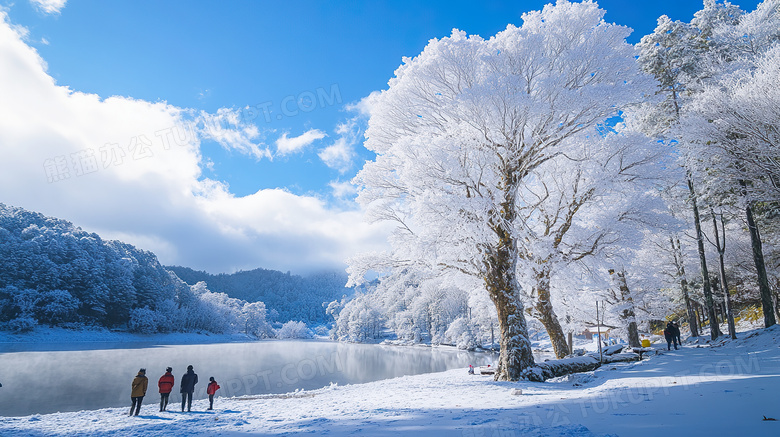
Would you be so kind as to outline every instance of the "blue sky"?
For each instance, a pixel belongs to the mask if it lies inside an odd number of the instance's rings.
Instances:
[[[13,50],[37,52],[44,72],[60,87],[104,99],[117,95],[139,107],[142,102],[163,103],[189,114],[231,112],[240,118],[242,133],[236,138],[202,138],[196,146],[197,163],[187,174],[208,185],[221,185],[217,199],[229,198],[232,209],[245,204],[252,195],[280,196],[297,205],[319,202],[315,209],[329,220],[354,219],[356,210],[346,184],[372,155],[361,147],[364,122],[354,105],[374,91],[384,89],[404,56],[416,56],[431,38],[448,36],[454,27],[488,38],[511,24],[520,25],[522,12],[541,9],[546,1],[288,1],[120,1],[0,0],[6,16],[4,25],[14,29],[26,29]],[[247,256],[240,244],[224,245],[214,242],[214,259],[204,255],[194,256],[170,235],[192,240],[180,226],[155,223],[131,224],[129,202],[142,210],[146,207],[140,199],[109,207],[116,195],[95,193],[98,204],[86,202],[84,193],[99,180],[73,177],[52,183],[50,173],[45,185],[28,193],[0,192],[0,202],[26,207],[74,221],[85,228],[125,240],[158,253],[162,261],[215,271],[263,267],[294,271],[339,266],[352,250],[380,247],[381,231],[365,229],[364,241],[302,261],[299,253],[312,238],[324,246],[334,246],[334,227],[302,235],[284,260],[257,255]],[[687,22],[703,3],[694,0],[638,2],[611,0],[597,2],[607,11],[605,20],[634,28],[630,43],[652,31],[661,13]],[[141,122],[133,131],[132,120],[155,118],[147,110],[135,108],[124,124],[114,119],[127,133],[106,134],[105,141],[124,147],[150,128]],[[260,227],[251,231],[219,222],[212,204],[208,219],[223,232],[267,236]],[[283,226],[256,243],[274,252],[286,238]],[[102,111],[109,105],[63,103],[62,113]],[[52,149],[32,160],[41,176],[46,176],[40,163],[59,153]],[[148,211],[172,208],[178,201],[167,198]],[[755,9],[756,0],[738,2],[746,11]],[[99,145],[82,143],[71,150],[99,149]],[[59,138],[79,137],[64,127]],[[182,221],[187,215],[184,207],[172,216]],[[147,234],[143,227],[159,228],[156,235]],[[286,215],[279,205],[275,217]],[[113,224],[127,221],[126,227]],[[262,226],[273,228],[271,221]]]
[[[384,87],[403,57],[418,55],[431,38],[447,36],[453,28],[489,37],[512,23],[519,26],[523,12],[542,8],[546,1],[307,1],[275,2],[253,1],[70,1],[59,14],[43,14],[32,4],[17,0],[10,10],[12,20],[29,28],[33,40],[46,40],[49,44],[34,44],[49,66],[49,72],[60,85],[102,96],[119,95],[213,112],[220,108],[259,107],[256,122],[266,143],[272,143],[281,134],[295,137],[311,129],[319,129],[329,135],[316,143],[322,148],[334,134],[334,127],[348,117],[343,106]],[[229,182],[233,194],[246,195],[264,188],[284,187],[298,193],[329,193],[329,181],[348,181],[371,154],[356,146],[356,159],[343,173],[322,163],[314,146],[286,158],[254,160],[211,143],[204,150],[215,166],[205,175]],[[635,28],[631,43],[653,30],[657,17],[664,13],[675,19],[689,20],[702,3],[696,0],[631,2],[616,0],[598,2],[608,12],[604,19]],[[299,110],[297,99],[319,94],[328,98]]]

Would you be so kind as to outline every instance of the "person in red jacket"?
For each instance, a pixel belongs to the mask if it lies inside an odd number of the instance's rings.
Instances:
[[[160,412],[166,411],[167,406],[170,394],[174,385],[174,377],[172,374],[172,370],[171,366],[166,368],[166,373],[159,379],[158,384],[160,396]]]
[[[210,377],[209,379],[210,381],[207,387],[207,393],[209,397],[209,401],[210,405],[208,409],[208,410],[212,410],[213,408],[213,404],[214,396],[216,392],[220,387],[217,382],[216,382],[214,377]]]

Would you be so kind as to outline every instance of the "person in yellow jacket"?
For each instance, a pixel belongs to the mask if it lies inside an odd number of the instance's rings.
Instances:
[[[140,410],[143,398],[146,394],[148,383],[148,379],[145,375],[147,369],[141,368],[132,383],[131,398],[132,404],[129,415],[132,416],[135,409],[135,416],[139,415]]]

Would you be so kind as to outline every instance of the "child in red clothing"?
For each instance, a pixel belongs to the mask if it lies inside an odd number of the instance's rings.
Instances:
[[[207,393],[209,397],[209,401],[210,405],[208,409],[208,410],[212,410],[213,408],[213,404],[214,396],[216,392],[220,387],[215,380],[213,376],[209,378],[210,381],[207,387]]]

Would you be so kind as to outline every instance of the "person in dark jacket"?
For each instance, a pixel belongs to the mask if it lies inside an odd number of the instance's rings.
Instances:
[[[167,367],[164,375],[159,378],[158,385],[160,396],[160,412],[166,411],[169,399],[170,394],[174,385],[175,379],[172,373],[172,367]]]
[[[673,325],[674,329],[673,333],[675,337],[674,339],[679,346],[682,346],[681,339],[681,334],[678,323],[673,321]]]
[[[132,405],[130,409],[129,415],[132,416],[135,409],[135,416],[139,415],[140,410],[143,398],[147,390],[148,383],[148,379],[145,375],[147,369],[141,368],[132,383],[131,397]]]
[[[191,407],[194,388],[198,381],[198,375],[194,372],[192,364],[187,367],[187,371],[182,377],[180,385],[180,392],[182,396],[182,411],[183,413],[186,404],[188,412],[191,411]]]
[[[667,350],[671,350],[672,343],[676,351],[678,349],[675,337],[674,328],[672,322],[668,322],[666,327],[664,330],[664,336],[667,342]]]
[[[220,388],[214,377],[210,377],[209,379],[210,381],[207,387],[207,393],[209,397],[209,402],[210,406],[209,406],[208,410],[213,410],[213,402],[216,391]]]

